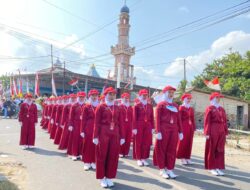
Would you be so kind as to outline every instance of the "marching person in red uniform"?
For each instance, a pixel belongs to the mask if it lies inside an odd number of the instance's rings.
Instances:
[[[220,103],[220,98],[223,98],[224,96],[217,92],[215,92],[211,94],[210,99],[210,106],[207,107],[205,112],[204,127],[204,134],[206,138],[205,153],[205,169],[210,170],[213,176],[214,175],[224,175],[224,174],[221,170],[225,170],[225,148],[226,136],[228,135],[227,120],[225,110],[220,106],[219,101]]]
[[[127,93],[123,93],[121,97],[122,98],[122,102],[120,106],[120,111],[123,116],[123,123],[122,127],[124,132],[125,142],[122,146],[121,144],[120,153],[120,157],[128,157],[129,155],[130,146],[131,142],[132,134],[132,130],[133,114],[133,110],[131,106],[130,105],[130,95]]]
[[[85,105],[84,110],[83,108],[81,127],[81,136],[83,139],[82,158],[83,163],[84,161],[84,170],[94,169],[95,170],[96,169],[95,158],[95,146],[93,142],[94,118],[95,120],[95,110],[99,103],[98,98],[99,93],[98,90],[93,89],[89,91],[88,95],[89,99],[89,103]]]
[[[59,95],[59,97],[57,97],[56,106],[57,104],[55,114],[54,124],[51,130],[50,137],[50,139],[54,139],[56,134],[57,129],[59,125],[59,122],[61,118],[61,114],[63,106],[62,103],[62,99]]]
[[[48,97],[47,102],[48,100],[46,108],[45,113],[46,122],[44,123],[43,128],[44,130],[48,130],[48,128],[50,121],[50,117],[52,110],[52,105],[53,107],[51,98],[49,98]]]
[[[61,122],[62,114],[63,109],[65,100],[66,98],[66,96],[63,96],[58,99],[60,99],[59,104],[57,111],[55,122],[56,122],[56,126],[55,133],[53,139],[54,137],[54,144],[58,145],[60,142],[60,140],[62,132]]]
[[[43,99],[45,100],[42,102],[42,118],[40,122],[40,127],[41,125],[42,129],[46,121],[45,115],[47,104],[47,99]]]
[[[171,86],[166,86],[163,90],[163,100],[157,104],[156,113],[156,141],[154,150],[153,159],[154,165],[159,167],[161,176],[166,179],[169,178],[173,179],[177,177],[172,170],[173,170],[175,166],[176,156],[176,150],[179,136],[179,140],[183,140],[182,126],[179,112],[178,111],[178,105],[173,102],[175,88]]]
[[[32,98],[32,94],[29,93],[25,95],[25,99],[24,103],[21,104],[20,108],[19,117],[19,121],[21,124],[21,130],[20,141],[20,145],[23,146],[23,149],[32,148],[34,147],[35,143],[35,125],[36,125],[38,121],[37,110],[37,106],[33,103]]]
[[[190,164],[192,164],[191,159],[190,161],[192,148],[194,132],[196,129],[195,121],[194,116],[194,111],[192,107],[190,107],[190,103],[192,98],[192,95],[190,94],[184,94],[181,98],[181,99],[183,102],[183,103],[179,108],[179,112],[182,123],[183,131],[183,135],[185,138],[181,141],[178,142],[177,151],[177,157],[179,160],[180,158],[183,165]]]
[[[68,128],[69,126],[69,119],[71,106],[75,103],[76,103],[77,97],[78,96],[74,94],[70,94],[67,98],[66,96],[66,101],[65,101],[62,113],[61,124],[61,128],[63,129],[59,145],[59,150],[64,150],[68,148],[68,144],[70,132]]]
[[[101,180],[101,186],[105,188],[115,186],[111,179],[116,177],[117,170],[118,166],[119,153],[120,145],[125,143],[124,137],[122,129],[122,116],[119,107],[116,105],[114,105],[116,90],[111,87],[105,89],[104,96],[105,94],[105,103],[99,105],[96,110],[93,139],[93,142],[96,146],[96,178]]]
[[[133,152],[133,156],[137,161],[138,166],[148,166],[149,164],[147,161],[150,155],[150,148],[152,144],[152,135],[154,131],[154,116],[153,107],[152,105],[148,103],[148,91],[145,89],[143,89],[139,91],[139,103],[135,104],[133,112],[133,129],[134,139]]]
[[[81,154],[82,143],[82,139],[80,135],[81,122],[82,118],[82,114],[85,104],[86,93],[84,92],[78,92],[77,94],[78,100],[77,98],[77,103],[73,104],[70,111],[70,123],[68,128],[70,132],[69,141],[68,147],[69,147],[67,154],[68,153],[71,157],[72,155],[72,160],[75,161],[80,158]]]
[[[52,104],[50,117],[50,121],[48,127],[48,133],[51,133],[51,131],[55,124],[55,120],[57,108],[57,102],[56,104],[57,98],[55,97],[53,98],[52,99]]]

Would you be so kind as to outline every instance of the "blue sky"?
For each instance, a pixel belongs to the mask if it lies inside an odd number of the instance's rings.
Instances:
[[[1,4],[0,11],[0,39],[2,42],[0,46],[0,73],[16,72],[17,68],[31,72],[48,67],[50,63],[50,58],[46,57],[38,59],[26,60],[12,60],[6,59],[7,56],[12,57],[31,57],[48,55],[50,51],[48,43],[53,43],[55,47],[55,55],[66,61],[68,69],[82,73],[86,73],[90,64],[96,63],[98,72],[104,77],[106,77],[109,69],[113,69],[114,60],[111,56],[99,58],[95,60],[82,61],[67,63],[67,61],[83,59],[87,57],[91,57],[110,52],[110,46],[117,44],[117,27],[120,9],[123,5],[123,0],[47,0],[47,1],[67,10],[82,18],[77,18],[66,13],[50,5],[42,0],[10,0]],[[131,60],[135,67],[138,84],[149,85],[155,87],[162,87],[168,84],[176,85],[183,77],[182,61],[186,57],[188,61],[187,70],[187,77],[190,82],[196,74],[200,73],[204,67],[205,63],[209,63],[212,59],[220,57],[229,52],[229,48],[242,53],[250,49],[250,13],[238,17],[203,30],[191,33],[182,37],[137,53]],[[169,30],[202,17],[242,2],[237,0],[222,0],[218,1],[214,0],[207,1],[193,0],[188,1],[180,0],[175,1],[165,0],[127,0],[127,4],[130,9],[130,22],[131,26],[130,35],[130,44],[138,49],[142,47],[136,44],[141,41],[155,35]],[[59,49],[72,42],[91,33],[101,26],[110,22],[115,19],[118,20],[101,31],[88,37],[66,50],[59,50]],[[29,42],[17,33],[13,38],[13,30],[32,37],[35,41]],[[156,66],[144,66],[156,64]],[[38,29],[33,26],[40,27]],[[166,63],[161,65],[158,63]]]

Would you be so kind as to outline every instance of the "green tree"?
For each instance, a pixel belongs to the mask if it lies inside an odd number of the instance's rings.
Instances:
[[[192,83],[193,86],[207,91],[211,91],[211,89],[207,88],[203,81],[205,80],[210,80],[217,76],[219,77],[222,90],[224,94],[241,98],[245,100],[250,100],[250,51],[248,51],[243,56],[237,52],[230,53],[219,59],[214,60],[211,64],[207,64],[206,67],[200,75],[196,76]]]

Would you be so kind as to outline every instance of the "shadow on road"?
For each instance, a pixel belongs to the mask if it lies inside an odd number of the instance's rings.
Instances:
[[[176,180],[184,184],[189,184],[195,186],[200,188],[198,189],[211,190],[209,189],[224,190],[235,190],[239,188],[233,187],[235,184],[230,179],[248,183],[250,182],[250,173],[238,171],[239,170],[232,170],[227,168],[236,168],[234,167],[226,166],[227,169],[225,171],[226,175],[224,176],[218,177],[210,175],[212,174],[206,173],[208,174],[195,173],[195,169],[204,169],[203,158],[197,156],[193,156],[192,160],[195,164],[188,166],[177,165],[176,167],[176,171],[180,176]],[[192,172],[192,175],[190,175],[190,172]],[[230,178],[229,180],[227,179]]]
[[[32,149],[28,149],[28,151],[30,151],[40,155],[50,156],[54,156],[67,157],[65,153],[54,151],[52,151],[40,148],[37,147],[37,148]]]
[[[125,163],[121,161],[119,165],[118,176],[119,179],[121,180],[135,182],[141,184],[154,184],[154,185],[162,188],[163,189],[169,189],[173,188],[172,186],[162,182],[156,179],[148,177],[138,175],[134,174],[127,173],[126,171],[123,172],[123,170],[131,171],[134,173],[139,173],[143,172],[142,170],[135,168],[137,167],[133,167],[123,164]],[[131,187],[127,189],[132,189],[135,187]],[[137,189],[139,188],[134,188]]]

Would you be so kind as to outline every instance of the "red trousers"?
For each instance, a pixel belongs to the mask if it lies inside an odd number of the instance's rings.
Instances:
[[[74,156],[79,156],[81,155],[82,141],[82,137],[80,135],[80,123],[82,122],[78,121],[77,121],[73,123],[74,128],[73,126],[73,131],[71,131],[69,138],[68,150],[68,154]]]
[[[35,145],[35,123],[28,120],[27,120],[22,123],[20,139],[20,143],[18,144],[22,145],[26,145],[33,146]]]
[[[50,133],[50,139],[54,139],[55,137],[58,126],[57,124],[56,126],[55,122],[52,126]]]
[[[178,139],[178,131],[176,130],[162,130],[162,140],[157,140],[155,146],[153,158],[153,162],[155,166],[157,166],[161,169],[168,168],[166,169],[170,170],[174,169],[176,158],[176,151]]]
[[[183,123],[183,135],[184,137],[182,141],[179,140],[178,142],[177,149],[177,158],[180,159],[190,159],[191,155],[192,147],[193,143],[193,139],[194,133],[193,126]]]
[[[225,169],[225,156],[224,158],[225,150],[225,143],[226,139],[225,134],[224,132],[221,132],[210,135],[210,136],[208,140],[206,140],[205,151],[205,168],[210,170],[213,169]]]
[[[96,147],[96,178],[99,179],[103,179],[104,177],[111,178],[111,179],[116,177],[117,169],[118,168],[119,152],[120,144],[119,135],[113,133],[113,134],[108,132],[104,132],[99,135],[99,143]]]
[[[82,155],[82,161],[85,163],[95,163],[95,149],[96,147],[94,143],[93,142],[93,132],[94,124],[93,122],[89,122],[86,126],[86,129],[84,130],[85,134],[85,136],[83,140]]]
[[[121,144],[120,150],[120,154],[122,154],[124,156],[128,155],[129,153],[131,141],[132,135],[132,127],[128,125],[124,125],[123,132],[124,130],[125,142],[122,146]]]
[[[64,128],[63,128],[61,137],[59,145],[59,150],[63,150],[67,149],[68,146],[69,136],[70,133],[68,129],[68,125],[66,122],[64,125]]]
[[[60,141],[62,134],[63,130],[60,125],[59,127],[58,125],[56,132],[56,134],[54,140],[54,144],[58,145],[60,142]]]
[[[137,126],[137,133],[134,137],[134,146],[133,146],[135,150],[133,151],[134,153],[133,158],[139,160],[144,159],[148,159],[150,155],[150,148],[152,144],[152,129],[147,125]]]

